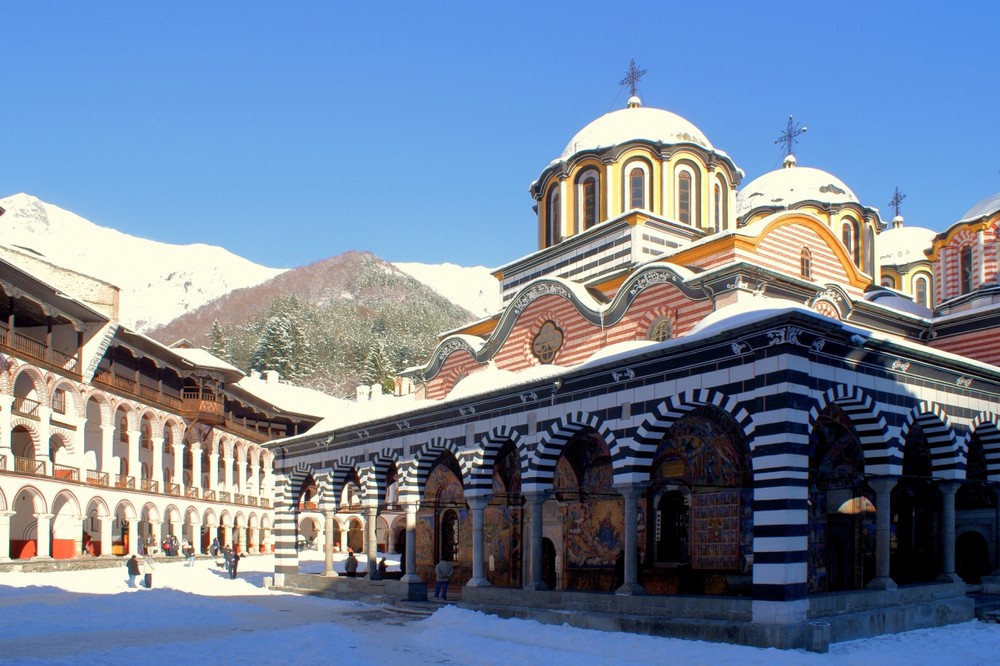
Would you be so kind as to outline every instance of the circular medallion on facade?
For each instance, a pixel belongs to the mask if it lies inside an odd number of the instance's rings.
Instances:
[[[543,363],[549,364],[553,361],[563,342],[563,332],[551,321],[546,321],[542,326],[539,332],[534,339],[532,345],[532,350],[535,356]]]

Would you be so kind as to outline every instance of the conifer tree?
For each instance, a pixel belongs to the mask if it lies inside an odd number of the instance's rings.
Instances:
[[[217,319],[213,321],[210,336],[210,342],[207,351],[218,358],[228,362],[232,362],[232,357],[229,344],[226,333]]]

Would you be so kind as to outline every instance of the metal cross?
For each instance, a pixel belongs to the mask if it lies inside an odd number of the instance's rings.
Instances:
[[[776,144],[784,144],[785,156],[787,157],[794,154],[794,144],[798,142],[797,137],[807,132],[807,127],[799,125],[793,121],[793,116],[790,114],[785,131],[773,142]]]
[[[635,96],[638,86],[640,80],[648,71],[640,69],[636,66],[634,59],[631,59],[629,69],[627,70],[626,77],[619,82],[620,86],[628,85],[630,90],[630,96]]]
[[[900,216],[900,205],[907,195],[900,192],[898,186],[897,186],[891,199],[888,205],[893,208],[894,212],[894,218]]]

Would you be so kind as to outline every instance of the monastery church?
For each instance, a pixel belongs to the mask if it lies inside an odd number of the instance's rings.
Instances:
[[[568,622],[620,629],[768,646],[825,648],[830,642],[971,619],[967,584],[998,585],[997,483],[1000,479],[999,194],[978,204],[941,234],[906,226],[899,215],[887,223],[840,179],[817,168],[798,166],[790,148],[782,168],[750,180],[696,125],[670,112],[649,107],[633,94],[626,107],[604,115],[577,132],[529,187],[537,217],[537,250],[497,269],[503,310],[444,336],[425,364],[400,373],[395,397],[358,395],[373,406],[366,416],[331,414],[310,431],[263,444],[274,456],[276,581],[358,594],[376,584],[401,597],[424,598],[437,560],[453,561],[462,603],[491,612]],[[329,559],[326,576],[299,574],[296,545],[304,535],[375,558],[378,549],[401,554],[405,572],[399,580],[337,579]]]

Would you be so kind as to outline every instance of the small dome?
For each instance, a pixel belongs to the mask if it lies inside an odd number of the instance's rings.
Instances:
[[[634,140],[647,140],[664,144],[691,143],[699,145],[708,150],[713,150],[712,145],[701,131],[694,125],[682,117],[665,110],[641,106],[641,102],[637,96],[629,99],[629,107],[608,113],[588,124],[573,137],[560,156],[560,160],[566,160],[576,154],[583,151],[610,147]]]
[[[899,226],[882,232],[878,235],[877,246],[879,253],[878,261],[880,265],[900,266],[921,260],[929,260],[924,251],[931,249],[936,232],[926,228]]]
[[[966,212],[959,221],[972,221],[992,214],[1000,210],[1000,193],[997,193],[979,202]]]
[[[830,204],[859,203],[857,197],[843,181],[825,171],[809,167],[797,167],[793,158],[784,160],[784,168],[769,172],[752,181],[740,190],[737,196],[737,217],[741,217],[755,208],[766,206],[774,206],[789,208],[802,201],[817,201]]]

